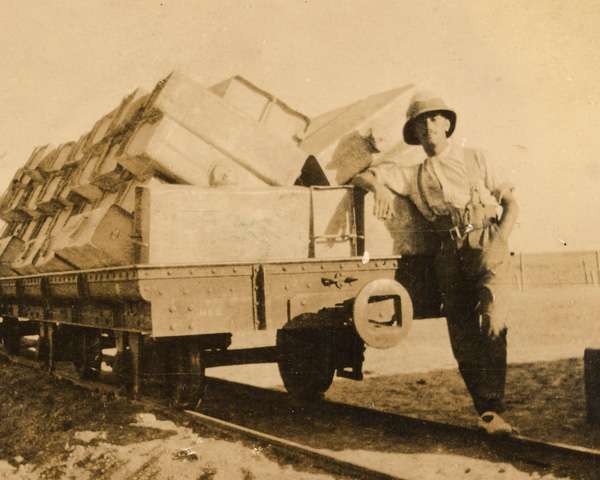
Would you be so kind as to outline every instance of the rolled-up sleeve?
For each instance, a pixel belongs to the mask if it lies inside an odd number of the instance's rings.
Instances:
[[[480,164],[481,171],[485,172],[484,182],[487,188],[496,198],[500,202],[503,196],[508,192],[514,190],[514,184],[507,174],[505,169],[501,167],[495,158],[486,151],[479,151],[477,157]]]
[[[396,193],[401,195],[408,196],[411,194],[411,189],[413,182],[414,175],[416,174],[416,170],[414,166],[403,166],[396,163],[384,163],[368,169],[373,174],[378,182],[386,186]]]

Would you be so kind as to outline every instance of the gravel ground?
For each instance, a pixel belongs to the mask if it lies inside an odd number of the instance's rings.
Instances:
[[[45,479],[192,479],[332,478],[307,472],[297,472],[266,457],[259,449],[192,431],[185,417],[159,410],[153,411],[120,398],[90,393],[44,374],[3,364],[0,368],[0,478]],[[600,345],[600,287],[572,287],[558,289],[537,289],[518,293],[513,304],[507,390],[508,418],[526,435],[541,439],[600,448],[600,431],[585,424],[582,357],[584,348]],[[476,419],[451,355],[443,320],[434,319],[417,322],[406,340],[398,347],[385,351],[367,350],[364,382],[336,380],[326,398],[457,424],[472,425]],[[370,449],[341,451],[340,456],[414,479],[495,478],[512,479],[541,478],[539,474],[520,472],[510,465],[479,461],[450,455],[418,454],[410,455],[386,454]],[[281,386],[276,367],[269,365],[212,370],[209,374],[260,385]]]

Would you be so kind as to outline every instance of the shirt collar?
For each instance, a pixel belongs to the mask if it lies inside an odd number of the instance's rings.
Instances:
[[[447,146],[441,153],[427,158],[437,158],[441,160],[448,158],[458,158],[457,151],[458,150],[456,146],[452,140],[449,140]]]

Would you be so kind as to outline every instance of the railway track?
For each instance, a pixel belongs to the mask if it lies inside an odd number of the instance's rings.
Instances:
[[[193,422],[231,437],[248,441],[265,452],[294,465],[306,466],[311,465],[317,470],[343,478],[372,479],[396,479],[405,477],[343,458],[343,452],[363,450],[395,454],[410,453],[438,453],[464,456],[475,459],[507,463],[524,472],[567,476],[572,479],[600,479],[600,451],[572,446],[548,443],[521,436],[490,437],[474,429],[414,418],[346,404],[326,401],[306,403],[295,400],[285,393],[217,379],[209,378],[204,402],[198,410],[185,412]],[[112,384],[79,380],[68,374],[57,372],[55,374],[85,388],[118,394],[120,389]],[[1,351],[12,362],[30,367],[40,367],[34,360],[29,358],[9,356]],[[156,406],[156,400],[143,397],[140,401]],[[265,405],[270,413],[265,416]]]
[[[364,480],[403,480],[403,477],[389,474],[351,462],[342,460],[325,452],[272,435],[270,435],[193,411],[184,411],[185,415],[189,418],[190,422],[229,437],[252,443],[252,448],[257,448],[285,463],[304,469],[308,466],[311,470],[315,470],[332,475],[336,478]],[[121,393],[120,388],[110,383],[80,379],[73,375],[65,373],[65,369],[59,369],[51,374],[93,392],[116,395]],[[39,363],[32,358],[9,355],[4,349],[0,347],[0,355],[10,362],[19,366],[29,368],[39,368]],[[153,399],[146,397],[140,397],[133,401],[153,407],[164,406]]]
[[[300,443],[316,446],[320,449],[331,448],[322,438],[326,434],[314,434],[315,430],[329,429],[331,438],[342,438],[347,439],[337,445],[338,450],[353,450],[370,449],[392,453],[441,453],[465,456],[477,459],[508,463],[525,472],[563,476],[571,478],[594,479],[600,478],[600,451],[581,447],[551,443],[517,435],[493,437],[472,428],[425,420],[347,404],[327,401],[305,404],[292,400],[285,392],[269,390],[212,378],[207,393],[207,399],[201,410],[208,415],[222,418],[229,413],[231,422],[253,429],[276,428],[282,430],[295,431],[294,438]],[[301,416],[310,419],[313,428],[308,434],[290,426]],[[264,421],[264,408],[254,411],[253,405],[269,405],[269,421]],[[218,405],[222,405],[226,398],[230,399],[227,409],[219,411]]]

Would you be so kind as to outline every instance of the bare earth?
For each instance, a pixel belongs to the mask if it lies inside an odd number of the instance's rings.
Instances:
[[[150,411],[123,399],[91,394],[36,371],[29,371],[4,364],[0,366],[0,478],[39,479],[227,479],[332,478],[328,476],[295,471],[268,458],[257,448],[214,438],[190,430],[184,417],[159,411]],[[585,423],[582,351],[587,347],[600,346],[600,288],[591,286],[530,289],[516,293],[511,312],[512,323],[509,332],[509,367],[507,389],[507,418],[519,428],[522,434],[539,439],[600,449],[600,430]],[[367,350],[364,382],[337,379],[326,398],[405,414],[464,425],[473,425],[475,416],[451,354],[443,319],[414,322],[409,338],[396,348],[383,351]],[[507,464],[498,464],[448,455],[422,454],[390,454],[366,450],[340,452],[340,456],[412,479],[497,478],[509,479],[542,478],[536,474],[522,472]],[[208,374],[259,385],[281,388],[276,366],[267,365],[216,369]]]

